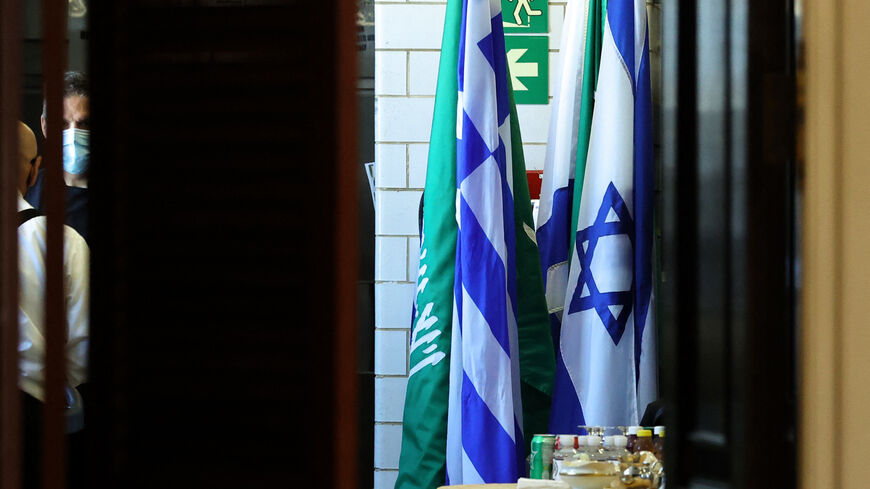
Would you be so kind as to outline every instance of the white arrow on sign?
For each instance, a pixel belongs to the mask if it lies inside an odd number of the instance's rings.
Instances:
[[[524,48],[516,48],[508,51],[507,58],[509,65],[513,87],[514,91],[529,91],[528,87],[520,82],[519,77],[538,77],[538,63],[530,62],[519,62],[519,59],[529,50]]]

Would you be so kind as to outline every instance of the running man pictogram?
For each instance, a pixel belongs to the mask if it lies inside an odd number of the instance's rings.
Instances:
[[[531,17],[535,16],[539,16],[544,13],[540,10],[536,10],[531,7],[529,2],[535,0],[516,0],[517,4],[515,8],[513,13],[517,26],[522,26],[523,24],[520,14],[524,8],[529,19],[529,24],[531,24]],[[508,0],[509,2],[513,2],[515,0]]]

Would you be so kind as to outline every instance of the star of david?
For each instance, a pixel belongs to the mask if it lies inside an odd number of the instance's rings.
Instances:
[[[603,236],[626,235],[629,239],[633,251],[634,247],[634,224],[625,202],[611,181],[606,191],[594,223],[590,226],[577,232],[575,247],[579,258],[580,268],[578,283],[569,307],[568,314],[594,309],[602,321],[614,344],[618,345],[632,309],[634,282],[633,278],[629,290],[601,292],[598,288],[591,267],[598,241]]]

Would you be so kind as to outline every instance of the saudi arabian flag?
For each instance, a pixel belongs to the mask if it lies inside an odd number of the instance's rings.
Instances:
[[[458,76],[463,7],[481,0],[448,0],[447,5],[424,199],[421,251],[410,352],[410,368],[403,421],[402,447],[396,489],[433,489],[445,484],[450,355],[454,300],[454,281],[457,241],[457,121],[459,98]],[[515,261],[517,298],[516,309],[523,418],[523,431],[533,433],[547,431],[555,363],[533,224],[520,135],[518,124],[512,124],[510,130],[514,200],[512,240],[516,251]],[[516,121],[516,110],[511,96],[511,119]]]
[[[446,434],[448,403],[449,367],[457,229],[455,201],[456,197],[456,127],[458,88],[457,76],[458,50],[462,4],[461,0],[448,2],[445,23],[425,188],[421,249],[410,351],[410,367],[403,419],[402,445],[396,489],[433,489],[445,484]]]

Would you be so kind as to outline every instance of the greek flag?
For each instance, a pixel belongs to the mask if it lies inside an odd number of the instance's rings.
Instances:
[[[554,389],[553,416],[577,419],[588,425],[636,425],[646,405],[656,398],[656,340],[654,320],[653,211],[653,175],[652,128],[647,22],[645,0],[608,0],[590,139],[561,330],[559,368],[564,367],[566,375],[557,375]]]
[[[516,232],[514,210],[514,165],[519,164],[512,155],[512,119],[500,0],[464,0],[458,61],[457,162],[456,216],[458,223],[451,350],[447,444],[447,479],[449,484],[502,483],[515,482],[524,470],[525,443],[523,438],[517,318]]]

